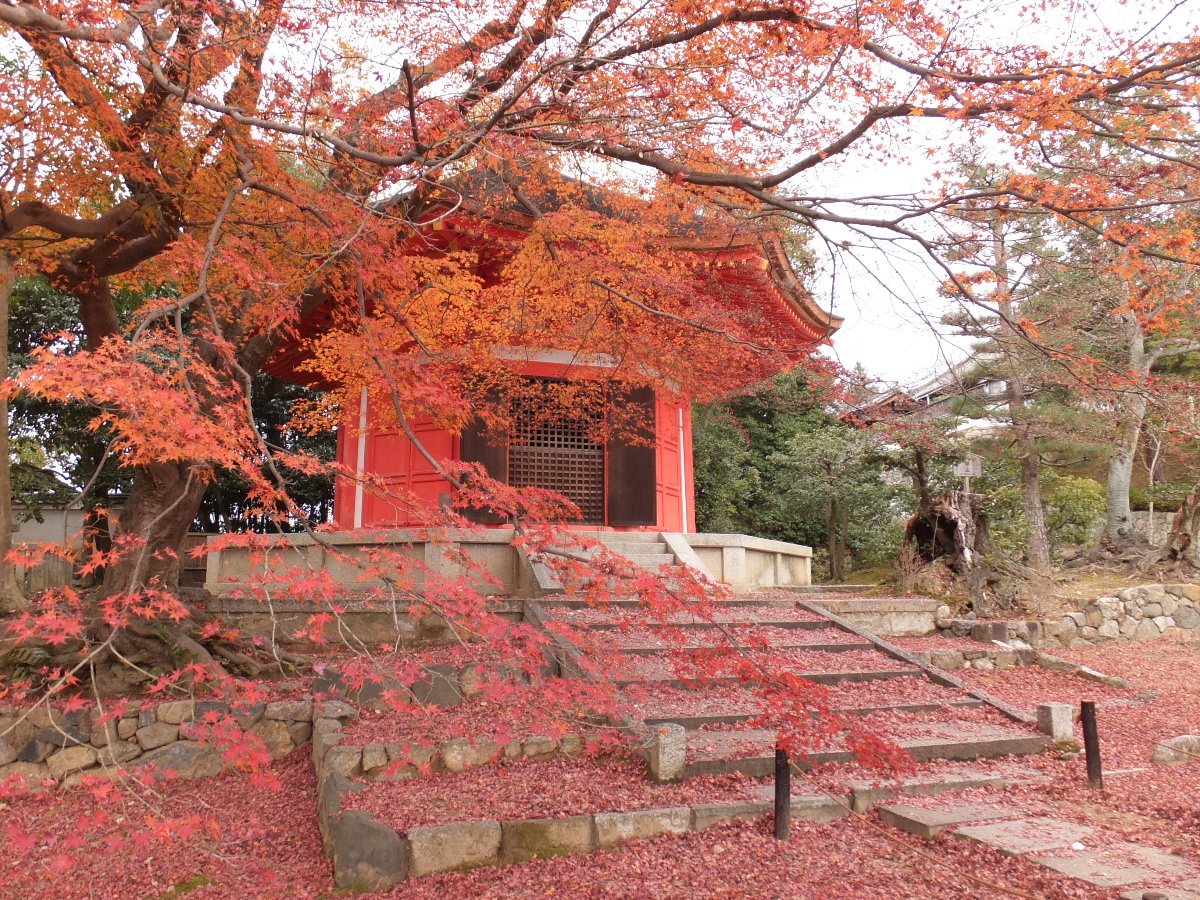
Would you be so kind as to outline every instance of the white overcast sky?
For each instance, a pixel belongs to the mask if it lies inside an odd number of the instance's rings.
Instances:
[[[915,253],[895,246],[886,253],[868,250],[857,251],[858,263],[836,273],[837,284],[831,296],[830,272],[816,290],[826,305],[832,295],[834,311],[847,319],[828,353],[850,369],[860,363],[870,375],[889,383],[911,384],[937,372],[965,356],[970,341],[948,337],[937,322],[949,303],[936,297],[940,277]],[[1009,36],[1049,45],[1068,43],[1085,32],[1101,30],[1139,34],[1156,27],[1155,37],[1165,40],[1185,35],[1200,19],[1200,0],[1152,0],[1131,4],[1118,0],[1094,0],[1087,11],[1067,20],[1054,21],[1052,14],[1044,14],[1042,24],[1032,23],[1020,13],[1020,4],[995,0],[977,3],[981,15],[992,15]],[[865,163],[851,153],[833,165],[823,167],[811,186],[819,192],[840,195],[904,194],[921,192],[949,150],[964,140],[950,123],[928,120],[920,123],[921,135],[916,142],[906,141],[891,164]]]

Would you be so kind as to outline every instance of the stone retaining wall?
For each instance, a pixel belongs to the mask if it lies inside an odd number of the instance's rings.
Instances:
[[[84,775],[114,776],[120,771],[151,765],[158,771],[187,779],[220,774],[226,764],[217,744],[202,739],[208,723],[231,714],[228,703],[187,699],[154,704],[130,703],[124,716],[104,721],[100,710],[91,709],[66,713],[43,707],[27,713],[12,707],[0,709],[0,780],[19,775],[30,789],[40,789],[45,779],[53,779],[65,788],[79,784]],[[237,726],[261,739],[272,759],[283,757],[311,739],[314,704],[312,699],[264,703],[231,713]]]
[[[943,635],[958,637],[971,637],[978,641],[990,643],[996,641],[1032,647],[1083,646],[1112,641],[1142,641],[1156,639],[1167,634],[1200,634],[1200,586],[1188,584],[1147,584],[1125,589],[1117,594],[1083,602],[1082,608],[1053,621],[980,621],[974,618],[952,618],[949,606],[939,607],[936,624]]]
[[[323,705],[314,726],[313,757],[318,781],[330,774],[373,781],[395,781],[413,778],[423,770],[438,773],[458,773],[505,758],[523,757],[537,761],[579,756],[583,751],[582,739],[577,734],[566,734],[560,740],[544,735],[531,736],[522,741],[513,739],[503,746],[492,739],[473,740],[465,737],[447,739],[434,746],[423,746],[409,742],[373,743],[362,745],[342,744],[341,726],[356,715],[349,704],[335,702]]]

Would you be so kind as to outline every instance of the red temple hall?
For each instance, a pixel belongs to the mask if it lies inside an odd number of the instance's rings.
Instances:
[[[590,530],[695,532],[691,410],[689,400],[639,388],[608,398],[644,424],[642,436],[593,441],[594,421],[516,422],[510,433],[499,439],[477,423],[456,435],[427,422],[412,423],[417,437],[435,459],[480,462],[491,476],[515,487],[537,486],[563,494],[583,513],[577,524]],[[338,479],[333,518],[343,528],[400,528],[420,525],[419,505],[445,503],[448,484],[407,436],[367,401],[365,390],[356,421],[338,431],[338,462],[359,477]],[[828,339],[843,321],[821,309],[798,280],[777,237],[753,234],[734,237],[672,239],[666,252],[678,253],[697,267],[710,268],[703,289],[744,306],[769,329],[778,346],[814,347]],[[586,368],[603,369],[603,361],[590,360],[582,367],[572,352],[552,350],[520,354],[525,378],[552,380],[586,377]],[[505,211],[502,222],[464,216],[439,223],[433,245],[499,228],[509,233],[525,231],[533,219]],[[278,375],[294,377],[296,358],[285,350],[269,368]],[[364,488],[364,479],[386,484],[387,492]],[[481,514],[473,518],[485,525],[502,525],[502,521]],[[398,502],[387,494],[416,499],[417,505]]]

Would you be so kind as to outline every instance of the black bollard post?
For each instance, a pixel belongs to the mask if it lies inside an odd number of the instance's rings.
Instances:
[[[788,840],[790,836],[791,802],[790,775],[790,764],[787,752],[776,746],[775,753],[775,816],[774,835],[777,840]]]
[[[1088,781],[1091,788],[1097,790],[1104,790],[1103,777],[1096,717],[1095,703],[1091,701],[1081,701],[1081,721],[1083,732]]]

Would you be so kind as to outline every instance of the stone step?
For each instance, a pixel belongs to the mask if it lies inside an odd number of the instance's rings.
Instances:
[[[602,542],[607,549],[614,552],[623,554],[630,553],[668,552],[666,543],[660,539],[639,541],[623,540],[607,540]]]
[[[986,737],[965,738],[961,740],[931,739],[899,742],[899,746],[906,750],[918,760],[967,760],[1013,756],[1033,755],[1043,751],[1050,741],[1046,736],[1014,732]],[[768,777],[774,773],[775,758],[773,752],[725,756],[713,755],[701,756],[689,761],[685,768],[685,778],[697,775],[743,774],[755,777]],[[810,752],[807,760],[797,760],[795,765],[804,771],[818,765],[850,763],[854,758],[848,751],[832,750]]]
[[[646,553],[640,552],[623,554],[629,561],[642,568],[651,569],[656,569],[662,565],[674,565],[676,560],[674,554],[670,553]]]
[[[751,720],[757,714],[732,712],[726,714],[679,716],[668,715],[647,717],[644,721],[648,725],[677,724],[690,731],[697,730],[707,725],[735,725]],[[899,704],[883,706],[839,708],[841,714],[862,716],[891,711],[909,713],[930,712],[947,708],[971,709],[983,706],[982,701],[971,699],[938,704]]]
[[[727,628],[747,629],[765,625],[775,628],[788,629],[801,631],[808,630],[822,630],[833,627],[830,623],[821,621],[779,621],[763,622],[725,621],[718,619],[711,623],[706,621],[677,623],[661,626],[652,625],[647,627],[662,627],[670,629],[711,629],[718,625]],[[625,624],[618,622],[580,622],[575,627],[591,630],[610,630],[626,628]]]
[[[796,609],[797,605],[795,600],[773,600],[735,598],[726,600],[714,600],[711,604],[712,609],[759,607],[781,609]],[[597,605],[586,600],[561,597],[547,597],[538,600],[539,604],[546,608],[558,608],[575,609],[592,608]],[[618,599],[607,601],[604,606],[619,609],[646,607],[642,601],[635,599]],[[820,627],[831,627],[829,621],[815,618],[812,620],[820,622]],[[772,620],[763,620],[762,624],[777,624]]]
[[[831,685],[846,682],[864,682],[925,676],[920,669],[882,669],[878,670],[857,671],[805,672],[798,677],[816,684]],[[693,683],[674,676],[616,679],[614,683],[621,688],[642,684],[652,684],[687,689],[703,689],[710,685],[731,685],[741,683],[738,679],[731,677],[704,678],[702,683]]]
[[[873,645],[866,643],[803,643],[771,645],[766,652],[794,650],[839,653],[871,649]],[[700,652],[712,650],[711,646],[698,645],[690,646],[642,647],[624,647],[619,649],[619,653],[634,655],[645,655],[670,654],[684,652]],[[747,648],[755,650],[759,648]]]
[[[800,594],[833,594],[846,593],[851,594],[863,592],[877,588],[878,584],[870,583],[860,584],[817,584],[780,586],[777,590]]]

